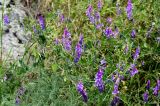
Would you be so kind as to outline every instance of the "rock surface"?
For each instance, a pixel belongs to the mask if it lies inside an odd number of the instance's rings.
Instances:
[[[1,24],[4,19],[2,19],[2,14],[8,16],[9,19],[9,23],[7,24],[4,23],[1,28],[3,28],[2,35],[2,45],[0,44],[1,49],[2,53],[2,57],[1,55],[0,58],[4,61],[10,61],[10,62],[21,58],[23,55],[25,51],[25,47],[31,36],[31,33],[26,31],[25,32],[23,21],[26,16],[27,16],[25,10],[22,9],[23,7],[19,1],[18,0],[12,1],[14,0],[0,0],[0,22]],[[5,11],[2,11],[3,10]]]

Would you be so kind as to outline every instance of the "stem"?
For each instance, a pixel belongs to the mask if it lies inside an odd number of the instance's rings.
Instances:
[[[3,57],[2,59],[3,49],[2,51],[3,47],[2,45],[3,45],[2,39],[3,33],[3,23],[4,11],[4,1],[6,0],[3,0],[2,11],[2,15],[1,18],[2,18],[1,22],[2,20],[1,25],[1,34],[0,32],[1,39],[0,37],[1,41],[1,63],[3,67],[3,60],[2,62]]]

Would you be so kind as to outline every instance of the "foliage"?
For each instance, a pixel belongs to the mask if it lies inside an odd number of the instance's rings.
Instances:
[[[93,0],[84,1],[82,0],[54,0],[52,6],[52,10],[44,14],[45,23],[46,29],[42,31],[40,26],[35,19],[26,19],[25,24],[26,30],[31,30],[33,34],[31,43],[28,44],[26,48],[26,52],[23,58],[7,67],[4,66],[1,71],[0,94],[2,95],[0,99],[2,105],[6,105],[11,106],[15,104],[15,99],[17,96],[17,91],[22,85],[25,89],[25,93],[19,97],[20,99],[20,105],[25,106],[27,105],[32,106],[38,105],[43,106],[47,105],[56,106],[79,106],[83,105],[96,106],[107,106],[111,104],[113,98],[118,97],[119,100],[118,105],[130,106],[134,105],[137,106],[145,104],[148,105],[155,104],[159,104],[160,94],[156,97],[153,93],[153,89],[156,85],[160,74],[160,42],[158,38],[160,34],[160,22],[159,18],[160,2],[157,0],[132,0],[133,10],[133,20],[128,20],[126,13],[127,0],[122,1],[118,0],[101,0],[103,4],[102,8],[100,11],[100,19],[104,26],[100,29],[96,29],[96,24],[92,24],[86,15],[86,11],[89,4],[93,6],[93,11],[99,11],[97,7],[97,1]],[[104,59],[106,62],[106,66],[104,70],[104,74],[102,79],[105,85],[104,92],[100,93],[95,85],[95,76],[101,66],[100,61]],[[71,35],[71,41],[72,51],[67,51],[65,50],[61,40],[65,28],[67,28]],[[82,54],[78,63],[74,63],[75,53],[75,47],[79,39],[80,34],[82,34],[84,38]],[[84,103],[76,88],[76,85],[79,81],[83,82],[88,98],[88,102]],[[119,75],[124,77],[119,84],[119,94],[113,95],[114,85],[116,83],[112,78],[114,74],[117,79]],[[118,28],[118,36],[107,38],[105,34],[106,25],[114,31]],[[135,64],[135,66],[138,71],[134,76],[130,76],[131,64]],[[143,95],[145,91],[149,92],[149,97],[148,102],[145,103],[143,99]],[[141,49],[137,59],[132,58],[138,46]],[[151,82],[150,89],[146,91],[146,84],[149,79]],[[117,14],[117,9],[116,4],[119,3],[119,7],[121,11],[120,15]],[[131,37],[131,33],[133,29],[136,31],[135,37]],[[112,23],[107,23],[106,20],[108,17],[112,18]],[[62,15],[64,15],[64,21],[60,20]],[[129,50],[125,52],[127,46]],[[34,33],[33,26],[36,30]],[[7,76],[6,80],[3,79]]]

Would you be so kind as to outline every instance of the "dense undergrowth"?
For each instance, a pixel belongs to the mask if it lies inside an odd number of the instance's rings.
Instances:
[[[123,106],[138,106],[145,105],[147,106],[159,104],[160,94],[159,95],[160,87],[159,81],[160,73],[160,13],[159,15],[160,7],[160,0],[132,0],[131,2],[126,0],[121,1],[119,0],[101,0],[101,2],[97,0],[56,0],[52,3],[52,9],[42,15],[38,15],[37,19],[26,19],[25,24],[26,30],[31,30],[33,34],[31,42],[26,47],[26,52],[21,60],[15,62],[7,67],[4,63],[0,73],[1,80],[0,85],[0,99],[1,105],[8,106],[12,105],[33,106],[80,106],[84,105],[95,106],[107,106],[111,105],[116,106],[116,105]],[[101,4],[97,4],[102,2],[102,8]]]

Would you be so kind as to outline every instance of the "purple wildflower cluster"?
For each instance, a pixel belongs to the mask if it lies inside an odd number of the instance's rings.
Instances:
[[[135,38],[136,34],[136,32],[134,28],[131,33],[131,37],[134,38]]]
[[[62,43],[65,50],[70,51],[71,49],[71,35],[67,28],[65,28],[63,34],[62,39]]]
[[[112,101],[111,104],[111,106],[116,106],[119,101],[120,101],[119,97],[115,96]]]
[[[153,94],[156,96],[158,96],[158,93],[160,89],[160,80],[157,80],[157,84],[156,85],[153,89]]]
[[[65,20],[64,14],[60,14],[59,18],[61,23],[63,23]]]
[[[39,23],[42,30],[46,29],[45,28],[45,20],[43,16],[41,15],[39,15],[38,18]]]
[[[147,91],[143,94],[143,99],[146,103],[148,100],[148,95],[149,95]]]
[[[131,0],[128,0],[127,6],[126,9],[128,19],[131,20],[132,18],[132,10],[133,8]]]
[[[102,2],[103,1],[99,0],[97,5],[99,12],[102,8]]]
[[[127,54],[129,49],[128,45],[125,45],[124,52],[124,54]]]
[[[140,48],[139,45],[136,49],[134,54],[133,55],[133,59],[136,60],[138,59],[140,52]]]
[[[135,65],[136,64],[131,64],[130,73],[131,77],[133,77],[136,73],[137,75],[138,71]]]
[[[110,17],[108,17],[106,21],[107,21],[108,24],[111,24],[112,22],[112,18]]]
[[[104,73],[102,69],[100,68],[97,73],[95,77],[95,86],[98,88],[99,92],[103,92],[105,87],[104,84],[103,79],[103,75]]]
[[[4,15],[3,20],[4,20],[4,24],[7,25],[10,23],[9,18],[7,15]]]
[[[111,37],[113,33],[111,27],[106,27],[105,32],[104,32],[107,38],[110,38]]]
[[[85,90],[82,82],[79,82],[76,87],[77,87],[77,91],[82,95],[84,103],[85,102],[89,101],[88,100],[87,94]]]
[[[94,11],[92,5],[89,5],[86,11],[86,15],[92,24],[94,24],[97,29],[101,29],[103,27],[103,23],[101,23],[100,18],[100,12],[99,12],[102,7],[102,3],[101,0],[99,0],[97,6],[99,11]]]
[[[148,102],[149,94],[150,84],[150,80],[148,80],[146,84],[146,92],[144,92],[143,96],[143,100],[146,102]],[[153,89],[153,95],[158,96],[158,92],[160,91],[160,80],[157,80],[157,84],[156,85]]]
[[[76,64],[79,60],[81,56],[83,50],[82,46],[83,48],[83,37],[84,36],[80,35],[79,41],[76,46],[75,49],[75,57],[74,61]]]
[[[21,100],[20,101],[20,96],[24,95],[24,94],[26,90],[24,87],[20,87],[17,91],[17,95],[15,100],[15,104],[18,105],[19,105]]]

